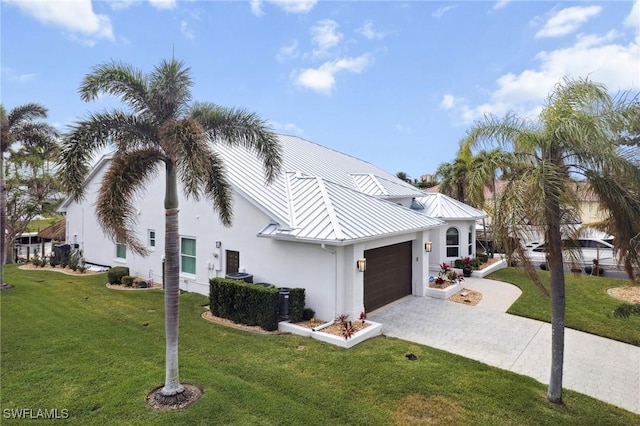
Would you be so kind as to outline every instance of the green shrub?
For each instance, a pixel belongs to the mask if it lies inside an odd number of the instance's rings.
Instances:
[[[78,269],[80,256],[78,252],[73,252],[69,257],[68,264],[69,268],[75,271]]]
[[[129,267],[117,266],[119,267],[113,267],[107,272],[108,280],[109,284],[122,284],[122,277],[129,275]]]
[[[302,288],[291,288],[289,291],[289,318],[291,322],[298,322],[303,321],[303,314],[305,307],[305,290]]]
[[[484,253],[481,253],[477,255],[477,258],[480,259],[481,263],[486,263],[488,260],[488,254]]]
[[[315,317],[315,312],[313,309],[309,308],[305,308],[302,315],[303,321],[307,321]]]
[[[213,315],[229,319],[239,324],[252,325],[257,325],[266,330],[278,330],[279,290],[273,287],[267,287],[246,283],[244,281],[221,278],[212,278],[210,282],[210,309]]]
[[[33,256],[31,260],[32,265],[36,267],[40,267],[43,266],[42,262],[39,256],[37,254]]]
[[[471,262],[471,264],[472,268],[477,270],[482,263],[483,263],[480,259],[476,257]]]
[[[454,268],[462,269],[463,265],[463,260],[461,259],[455,259],[454,264]]]
[[[135,277],[128,275],[126,275],[121,277],[121,283],[126,286],[129,287],[130,287],[133,285]]]

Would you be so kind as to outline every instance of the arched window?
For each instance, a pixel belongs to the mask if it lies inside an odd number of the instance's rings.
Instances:
[[[475,226],[474,225],[470,225],[469,229],[468,238],[468,255],[471,256],[472,256],[473,252],[473,234],[475,230]]]
[[[459,257],[459,232],[457,228],[452,227],[446,230],[446,257]]]

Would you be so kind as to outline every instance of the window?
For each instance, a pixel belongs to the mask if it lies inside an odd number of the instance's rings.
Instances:
[[[189,238],[181,238],[181,272],[195,275],[196,271],[196,240]]]
[[[126,259],[126,245],[125,245],[121,243],[116,243],[116,258],[121,259]]]
[[[151,229],[149,229],[148,232],[148,246],[151,248],[155,248],[156,246],[156,235],[155,230]]]
[[[446,234],[446,257],[459,257],[459,233],[458,229],[452,227],[452,228],[447,229]]]
[[[475,229],[475,227],[476,226],[472,225],[469,227],[468,240],[468,255],[471,256],[472,256],[473,252],[473,233]]]

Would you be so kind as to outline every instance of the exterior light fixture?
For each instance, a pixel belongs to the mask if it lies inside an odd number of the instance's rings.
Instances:
[[[221,248],[221,243],[222,245],[221,241],[216,241],[215,244],[216,248]]]
[[[356,264],[358,271],[363,272],[365,272],[366,268],[366,260],[365,258],[361,258],[357,260]]]
[[[426,242],[425,243],[425,252],[431,252],[432,250],[432,242],[430,241]]]

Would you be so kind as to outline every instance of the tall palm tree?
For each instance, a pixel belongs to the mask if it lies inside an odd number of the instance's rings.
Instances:
[[[42,105],[35,103],[28,103],[16,107],[7,112],[3,105],[0,105],[0,257],[0,283],[4,284],[4,266],[7,259],[12,256],[7,256],[7,251],[11,249],[11,242],[16,235],[6,235],[7,215],[7,196],[5,176],[5,156],[15,144],[19,144],[16,153],[20,154],[21,150],[39,147],[45,150],[54,145],[57,134],[53,126],[37,120],[47,118],[47,109]]]
[[[225,226],[232,222],[232,190],[226,177],[223,161],[215,149],[216,144],[240,145],[251,149],[262,160],[267,181],[271,182],[278,176],[281,166],[281,149],[276,137],[269,129],[265,121],[252,113],[237,109],[229,109],[209,103],[191,103],[191,88],[193,84],[189,69],[181,62],[174,60],[163,61],[148,75],[126,64],[111,62],[97,66],[82,81],[79,92],[83,101],[93,101],[103,93],[119,98],[128,109],[91,113],[88,118],[75,123],[63,143],[59,162],[63,165],[62,182],[75,201],[82,199],[92,156],[109,146],[116,149],[101,185],[96,202],[97,219],[105,233],[116,242],[125,244],[138,254],[145,255],[148,251],[134,235],[135,217],[133,202],[134,194],[145,189],[145,184],[164,168],[166,183],[164,203],[165,213],[165,284],[166,372],[165,383],[158,397],[160,403],[171,404],[183,399],[184,386],[179,381],[178,364],[179,231],[178,226],[178,179],[186,196],[198,201],[203,198],[211,202]]]
[[[467,202],[467,175],[469,171],[471,158],[464,155],[460,150],[453,162],[445,162],[440,164],[436,170],[435,175],[436,179],[440,179],[439,188],[439,192],[452,197],[462,202]]]
[[[624,188],[624,182],[631,183],[635,189],[640,181],[640,171],[630,158],[612,142],[613,124],[623,120],[627,106],[615,103],[603,85],[586,80],[572,80],[566,79],[556,85],[539,117],[539,121],[533,123],[512,114],[500,119],[489,115],[470,129],[466,141],[471,147],[479,144],[500,145],[512,152],[517,166],[510,176],[507,187],[501,197],[499,209],[504,210],[504,225],[510,225],[511,237],[517,237],[526,228],[522,225],[539,225],[544,232],[548,250],[547,255],[551,278],[552,348],[552,363],[547,398],[554,403],[562,403],[562,386],[564,353],[565,287],[561,227],[564,217],[578,204],[572,177],[582,176],[594,183],[594,191],[603,198],[610,197],[611,201],[625,205],[625,196],[634,197]],[[615,210],[620,220],[634,220],[631,210]],[[534,282],[538,282],[535,270],[529,266],[527,270]],[[515,238],[518,253],[523,254],[521,239]],[[611,186],[617,189],[615,193],[607,191]],[[525,257],[521,256],[524,263],[529,264]],[[614,176],[610,170],[617,170]]]

